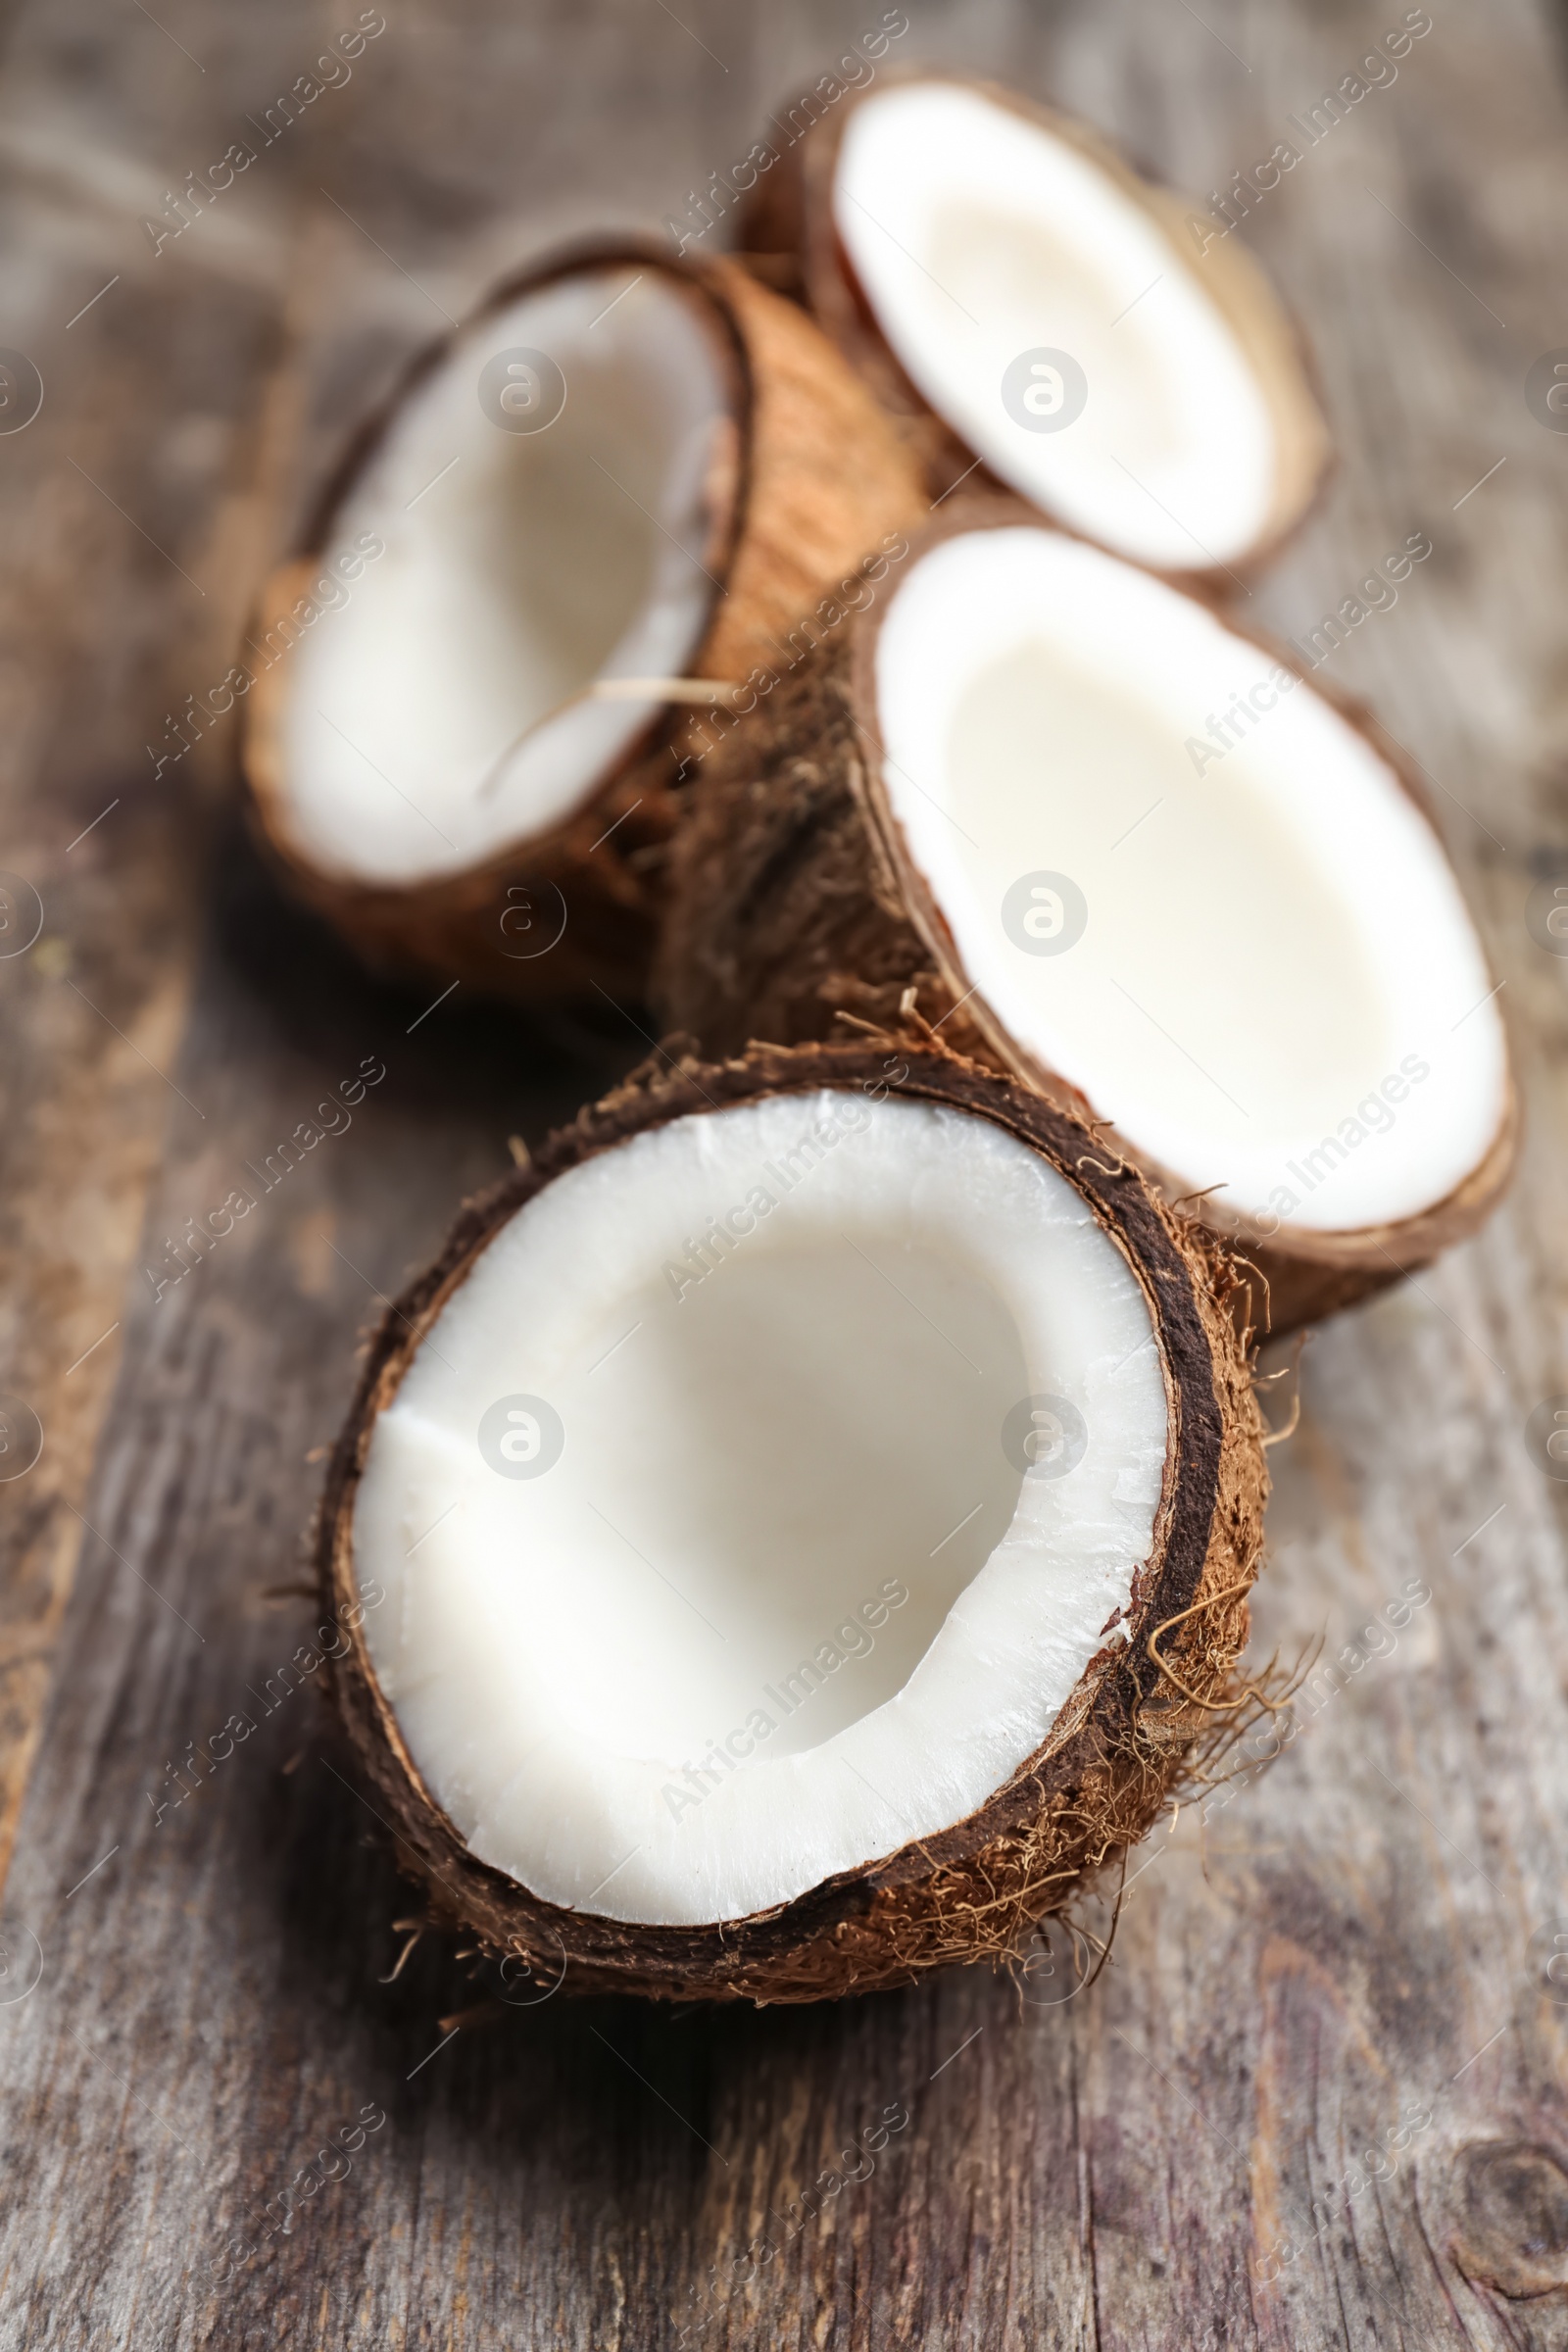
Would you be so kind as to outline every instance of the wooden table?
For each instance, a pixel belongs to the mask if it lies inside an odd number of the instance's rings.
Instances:
[[[1323,509],[1247,611],[1296,635],[1417,530],[1435,553],[1331,658],[1423,762],[1504,984],[1529,1102],[1530,1143],[1513,1201],[1478,1243],[1313,1342],[1298,1434],[1279,1449],[1256,1654],[1322,1637],[1341,1672],[1302,1692],[1283,1754],[1221,1808],[1182,1811],[1134,1858],[1113,1961],[1092,1989],[1054,2006],[980,1972],[811,2013],[666,2013],[607,2001],[484,2007],[466,1968],[427,1938],[390,1984],[406,1895],[312,1692],[279,1703],[199,1794],[177,1803],[180,1759],[261,1690],[312,1622],[299,1552],[364,1325],[475,1185],[642,1052],[629,1028],[518,1025],[460,995],[438,1006],[374,986],[274,891],[233,820],[231,742],[210,730],[176,762],[170,722],[223,676],[261,571],[285,545],[346,424],[403,356],[531,248],[599,220],[659,222],[748,148],[762,113],[877,21],[815,1],[441,8],[396,0],[343,80],[263,143],[269,109],[355,15],[183,0],[23,0],[10,14],[0,157],[11,193],[0,334],[42,371],[42,414],[0,445],[4,864],[41,896],[42,937],[0,964],[6,1288],[0,1383],[42,1418],[42,1458],[0,1490],[0,1833],[9,1861],[0,1983],[0,2335],[8,2346],[946,2347],[1540,2346],[1568,2344],[1568,2017],[1543,1968],[1555,1921],[1568,1936],[1568,1491],[1539,1474],[1522,1433],[1565,1371],[1568,970],[1526,926],[1527,893],[1568,854],[1568,444],[1526,408],[1526,370],[1568,338],[1563,21],[1537,0],[1433,0],[1433,27],[1253,209],[1244,228],[1310,324],[1345,460]],[[1402,14],[1260,0],[910,6],[894,52],[997,74],[1086,112],[1176,182],[1205,192],[1251,169]],[[368,1054],[386,1082],[183,1281],[171,1248]],[[175,238],[143,222],[244,138],[257,159]],[[804,2224],[790,2206],[887,2109],[908,2120]],[[281,2229],[281,2191],[355,2118],[364,2143]]]

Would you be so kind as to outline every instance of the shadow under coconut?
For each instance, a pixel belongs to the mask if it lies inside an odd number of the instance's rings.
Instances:
[[[330,1732],[281,1790],[270,1865],[286,1953],[282,1969],[301,2044],[331,2043],[335,2068],[386,2106],[397,2146],[438,2135],[464,2151],[465,2169],[510,2201],[525,2188],[534,2224],[567,2223],[612,2202],[621,2220],[639,2215],[662,2241],[691,2227],[707,2263],[733,2249],[708,2246],[715,2203],[758,2226],[878,2130],[889,2147],[906,2132],[934,2070],[980,2026],[1018,2015],[1013,1987],[979,1971],[956,1971],[923,1985],[803,2007],[698,2004],[677,2007],[628,1997],[587,1996],[505,1977],[493,1962],[460,1955],[459,1938],[426,1927],[414,1941],[393,1923],[418,1918],[420,1899],[393,1863],[390,1838],[350,1785],[347,1746]]]
[[[643,1006],[615,1002],[527,1012],[483,996],[469,985],[370,972],[325,921],[290,897],[236,810],[225,821],[215,846],[206,959],[216,966],[207,979],[226,1001],[227,1018],[270,1028],[276,1043],[326,1071],[353,1070],[371,1050],[385,1061],[400,1102],[409,1114],[441,1122],[458,1145],[466,1130],[479,1129],[487,1138],[517,1133],[534,1142],[607,1090],[651,1051],[657,1029]]]

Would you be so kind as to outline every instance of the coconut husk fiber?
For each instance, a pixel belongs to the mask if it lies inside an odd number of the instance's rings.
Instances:
[[[372,1340],[326,1483],[316,1549],[323,1606],[343,1624],[352,1621],[358,1590],[354,1507],[372,1431],[436,1315],[498,1228],[560,1175],[660,1123],[775,1095],[875,1085],[994,1122],[1040,1153],[1074,1187],[1132,1268],[1149,1306],[1169,1398],[1171,1434],[1151,1553],[1138,1574],[1126,1619],[1107,1635],[1042,1746],[970,1818],[841,1876],[765,1914],[688,1928],[639,1926],[547,1903],[472,1855],[419,1778],[357,1627],[332,1670],[338,1706],[368,1800],[394,1833],[398,1862],[420,1886],[431,1920],[482,1951],[573,1991],[627,1991],[666,1998],[800,2002],[897,1984],[953,1962],[1006,1962],[1039,1920],[1063,1909],[1090,1878],[1143,1836],[1195,1763],[1206,1769],[1248,1703],[1236,1674],[1248,1631],[1247,1594],[1259,1566],[1267,1475],[1247,1346],[1233,1316],[1234,1268],[1196,1224],[1171,1213],[1132,1166],[1105,1152],[1072,1112],[940,1045],[865,1037],[698,1063],[689,1053],[652,1062],[463,1211],[444,1250],[393,1306]]]
[[[410,885],[378,886],[318,866],[295,833],[282,781],[283,734],[294,664],[270,651],[301,630],[300,617],[343,502],[408,400],[449,355],[451,335],[421,354],[351,444],[319,503],[300,552],[269,579],[248,636],[268,652],[245,700],[244,764],[253,824],[291,887],[331,921],[373,969],[429,981],[457,980],[531,1005],[593,999],[596,985],[616,998],[641,993],[662,908],[664,859],[679,796],[681,708],[666,708],[613,768],[587,782],[580,805],[539,833],[506,841],[460,871]],[[623,264],[666,275],[700,300],[728,375],[734,430],[708,485],[711,528],[705,565],[713,583],[708,627],[688,665],[694,678],[729,683],[779,661],[778,645],[826,586],[852,575],[866,555],[927,511],[917,467],[867,393],[811,322],[729,258],[680,260],[655,247],[620,243],[580,247],[500,284],[475,316],[477,321],[574,271]],[[519,925],[537,922],[545,936],[561,922],[558,944],[527,959],[514,955]]]

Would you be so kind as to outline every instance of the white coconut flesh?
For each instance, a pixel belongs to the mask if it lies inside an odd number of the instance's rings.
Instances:
[[[1505,1040],[1481,946],[1438,838],[1370,741],[1312,690],[1198,602],[1117,559],[1054,533],[1025,526],[957,535],[917,561],[887,611],[876,646],[875,690],[891,807],[973,987],[1037,1064],[1064,1076],[1143,1153],[1173,1177],[1264,1223],[1345,1232],[1409,1218],[1440,1201],[1484,1159],[1506,1112]]]
[[[702,297],[658,268],[587,268],[544,285],[468,326],[406,401],[337,513],[319,569],[359,573],[296,645],[281,734],[283,813],[300,851],[320,869],[368,884],[413,884],[457,871],[571,814],[649,724],[657,702],[575,701],[600,678],[684,677],[714,600],[712,502],[734,436],[726,360]],[[565,404],[542,429],[514,432],[496,414],[547,414],[556,380],[521,354],[543,353],[564,378]],[[386,552],[364,562],[364,535],[380,539]]]
[[[883,336],[928,405],[1012,488],[1102,543],[1160,568],[1198,570],[1236,560],[1268,532],[1282,462],[1273,414],[1243,345],[1196,272],[1145,208],[1074,145],[978,92],[939,81],[879,91],[857,106],[841,142],[833,192],[833,222]],[[1082,370],[1085,404],[1070,423],[1068,372],[1052,367],[1061,352]]]
[[[550,1902],[626,1921],[683,1926],[749,1916],[967,1818],[1038,1749],[1130,1594],[1150,1548],[1168,1445],[1165,1378],[1142,1287],[1084,1200],[1040,1155],[985,1119],[943,1107],[835,1089],[759,1101],[646,1131],[550,1183],[495,1235],[444,1307],[375,1426],[354,1515],[354,1548],[374,1670],[423,1782],[473,1852]],[[497,1407],[517,1460],[516,1474],[494,1467]]]

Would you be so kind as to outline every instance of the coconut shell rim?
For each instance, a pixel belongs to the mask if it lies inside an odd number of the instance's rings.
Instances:
[[[329,1666],[338,1710],[361,1767],[402,1825],[386,1824],[416,1858],[440,1922],[477,1935],[487,1949],[536,1950],[552,1935],[586,1990],[621,1988],[679,1997],[808,1997],[770,1989],[806,1945],[831,1932],[862,1900],[980,1850],[1067,1780],[1102,1708],[1145,1706],[1161,1681],[1162,1663],[1149,1654],[1149,1637],[1195,1604],[1213,1546],[1229,1424],[1219,1396],[1217,1351],[1227,1346],[1244,1361],[1233,1328],[1211,1298],[1217,1258],[1129,1165],[1108,1166],[1081,1119],[1033,1091],[954,1054],[889,1039],[909,1068],[912,1096],[988,1117],[1041,1152],[1082,1196],[1132,1269],[1148,1302],[1173,1424],[1150,1557],[1138,1571],[1119,1636],[1091,1657],[1042,1746],[966,1818],[749,1917],[683,1927],[626,1922],[552,1904],[472,1852],[419,1775],[375,1673],[360,1623],[348,1628],[349,1653]],[[675,1076],[639,1074],[463,1208],[442,1250],[390,1306],[376,1329],[329,1467],[317,1526],[316,1562],[324,1606],[340,1621],[359,1598],[353,1544],[354,1506],[372,1429],[443,1306],[504,1225],[554,1178],[664,1120],[834,1084],[886,1083],[884,1047],[818,1045],[760,1049],[719,1065],[682,1061]],[[1128,1241],[1129,1226],[1148,1244],[1165,1290]],[[1259,1449],[1256,1508],[1259,1531],[1266,1474]]]
[[[1168,581],[1219,588],[1222,580],[1236,586],[1266,568],[1319,506],[1339,462],[1326,412],[1321,368],[1301,318],[1280,294],[1260,260],[1241,243],[1196,261],[1184,247],[1173,216],[1189,214],[1191,201],[1089,121],[983,75],[915,65],[899,65],[881,78],[881,91],[926,82],[967,89],[1044,130],[1085,158],[1148,218],[1179,268],[1218,312],[1259,386],[1276,434],[1276,481],[1269,512],[1256,537],[1228,564],[1221,561],[1150,568]],[[780,162],[795,178],[799,204],[797,258],[805,306],[850,358],[827,287],[836,287],[877,357],[876,372],[901,388],[901,414],[931,419],[953,450],[976,459],[981,478],[1061,528],[1104,546],[1009,484],[925,398],[884,333],[833,220],[832,190],[839,150],[853,113],[875,94],[870,84],[852,92],[800,137]]]
[[[1014,1040],[978,986],[972,986],[939,905],[907,843],[880,771],[885,754],[875,688],[876,644],[884,619],[923,557],[951,539],[989,529],[1027,527],[1066,538],[1129,566],[1206,610],[1229,634],[1250,644],[1335,710],[1386,765],[1427,826],[1455,885],[1490,978],[1493,963],[1436,819],[1423,772],[1364,700],[1307,670],[1285,643],[1237,613],[1214,588],[1175,577],[1104,549],[1091,537],[1045,518],[1027,500],[987,491],[962,501],[911,538],[907,558],[889,596],[853,617],[848,685],[860,734],[874,744],[878,760],[855,753],[858,794],[870,835],[873,858],[894,877],[904,905],[955,1004],[960,1002],[989,1048],[1041,1090],[1058,1101],[1062,1090],[1088,1106],[1096,1130],[1172,1202],[1195,1199],[1184,1178],[1164,1169],[1107,1118],[1100,1118],[1083,1092]],[[1475,1230],[1504,1194],[1516,1164],[1522,1134],[1521,1105],[1508,1020],[1498,1007],[1504,1042],[1504,1093],[1497,1123],[1474,1164],[1446,1195],[1408,1218],[1336,1231],[1279,1223],[1265,1230],[1263,1218],[1236,1209],[1219,1218],[1200,1200],[1197,1212],[1203,1225],[1236,1250],[1258,1249],[1329,1273],[1365,1271],[1381,1282],[1387,1260],[1390,1282],[1406,1273],[1386,1245],[1401,1240],[1414,1266]]]
[[[633,262],[662,270],[702,298],[728,378],[738,456],[719,546],[707,567],[714,582],[691,660],[697,671],[715,628],[747,529],[755,485],[755,443],[758,398],[752,356],[729,286],[729,257],[673,255],[645,233],[584,237],[564,243],[498,280],[458,322],[410,354],[385,392],[352,427],[314,501],[294,553],[270,568],[247,622],[265,638],[283,582],[302,579],[316,568],[341,507],[385,441],[406,404],[446,362],[462,338],[508,305],[572,274]],[[253,823],[313,904],[327,910],[385,922],[478,899],[522,863],[573,862],[573,836],[591,823],[622,781],[660,754],[673,706],[660,706],[640,732],[590,778],[576,804],[557,819],[528,833],[514,835],[461,866],[404,883],[374,882],[316,858],[304,848],[288,819],[288,795],[278,778],[278,716],[285,680],[268,671],[254,681],[251,694],[270,680],[242,723],[241,762]]]

